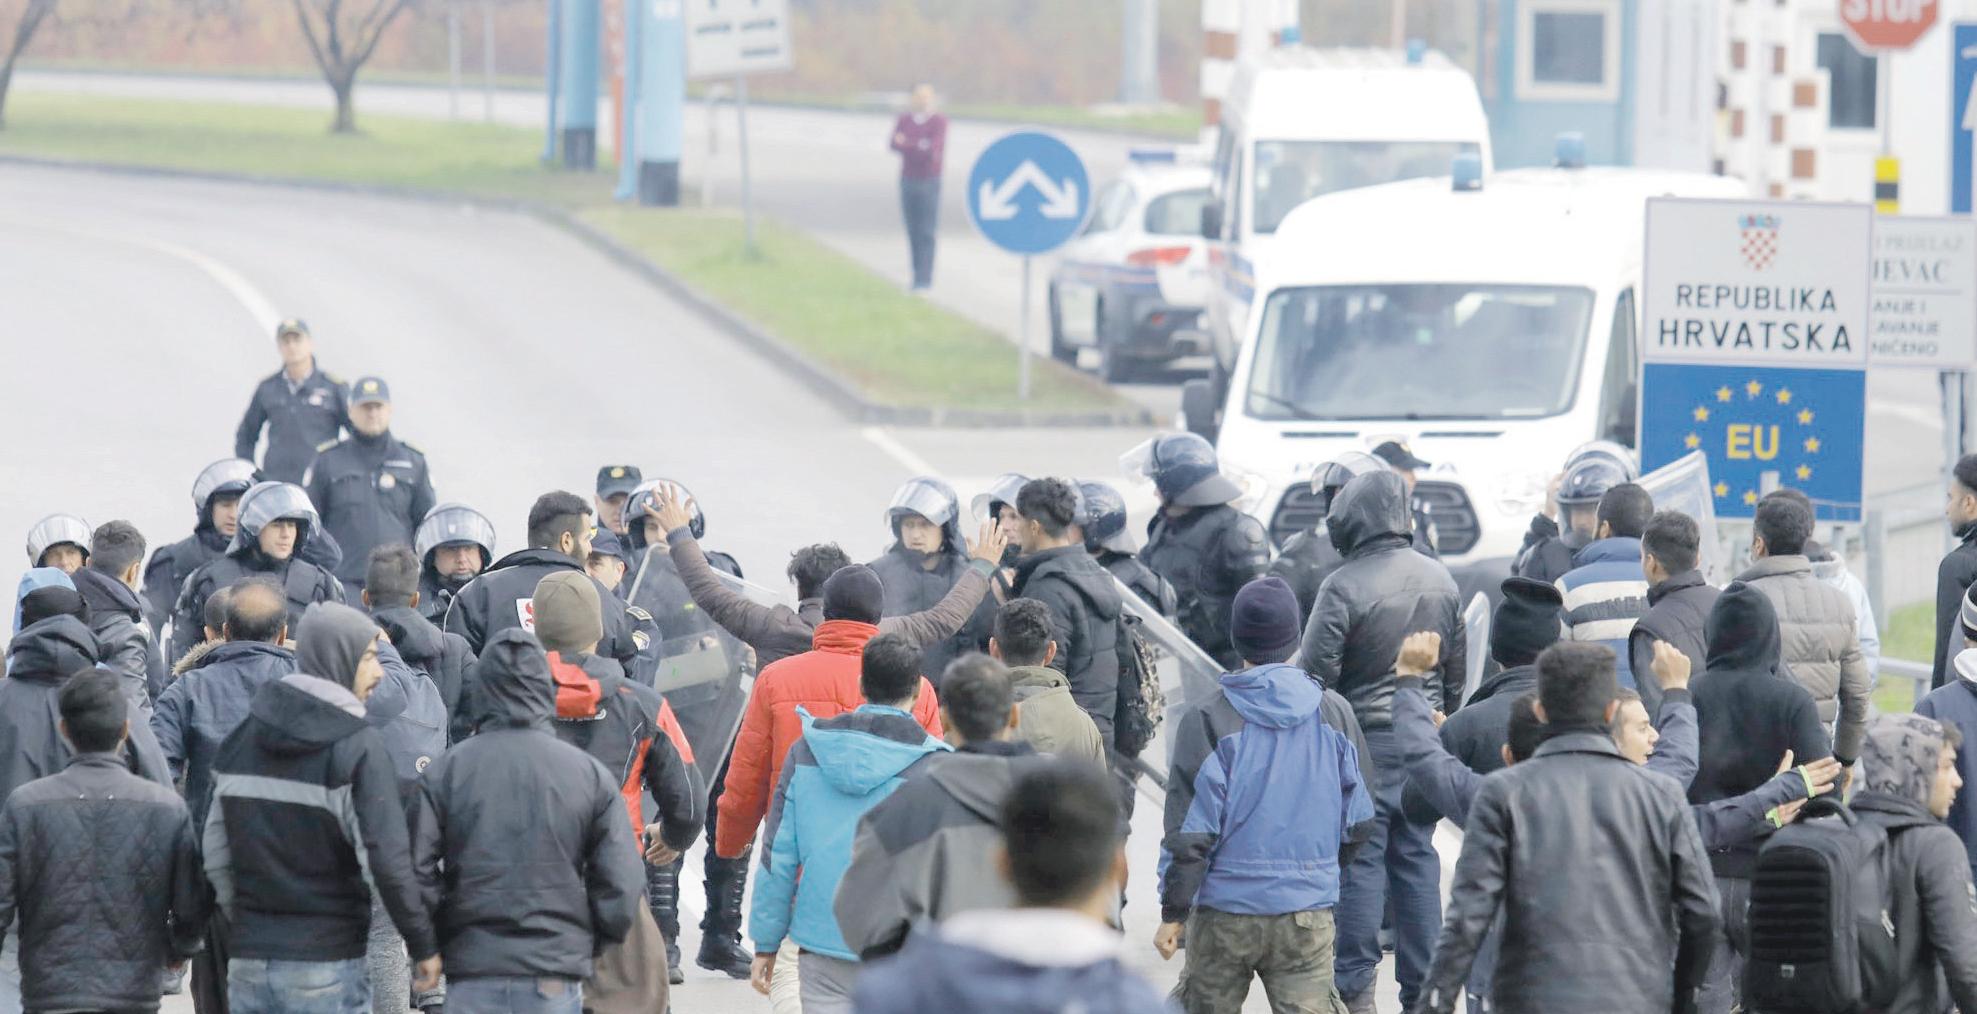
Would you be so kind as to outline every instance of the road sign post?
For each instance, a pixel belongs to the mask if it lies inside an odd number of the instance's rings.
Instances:
[[[970,170],[966,192],[970,220],[993,245],[1022,257],[1021,314],[1018,331],[1018,399],[1029,398],[1030,379],[1031,257],[1054,250],[1077,234],[1090,210],[1089,175],[1076,153],[1059,139],[1042,132],[1024,131],[1005,135],[986,148]]]
[[[1785,485],[1807,494],[1822,521],[1858,522],[1863,514],[1865,376],[1870,340],[1873,214],[1869,205],[1657,198],[1648,203],[1644,266],[1641,455],[1644,472],[1699,450],[1707,457],[1715,511],[1722,518],[1751,518],[1761,496]]]
[[[686,8],[688,75],[695,78],[732,77],[734,81],[741,197],[747,257],[758,257],[752,197],[752,174],[749,155],[747,116],[749,74],[787,70],[792,66],[787,0],[746,0],[740,3],[720,0],[688,0]]]

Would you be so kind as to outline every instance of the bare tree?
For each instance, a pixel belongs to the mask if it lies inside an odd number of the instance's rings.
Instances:
[[[55,8],[57,0],[27,0],[12,34],[4,60],[4,64],[0,64],[0,128],[5,126],[5,105],[16,63],[20,55]]]
[[[356,128],[352,94],[357,73],[373,54],[384,33],[400,14],[413,4],[410,0],[291,0],[300,26],[316,63],[335,96],[336,110],[332,130],[339,133],[355,132]]]

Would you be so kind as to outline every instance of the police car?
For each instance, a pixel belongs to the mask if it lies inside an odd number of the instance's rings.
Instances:
[[[1209,281],[1200,224],[1201,209],[1209,194],[1209,171],[1201,153],[1185,149],[1134,149],[1127,171],[1097,194],[1091,216],[1080,234],[1064,247],[1049,282],[1048,300],[1052,356],[1074,366],[1083,348],[1096,351],[1101,377],[1109,382],[1128,381],[1153,366],[1205,351],[1201,317],[1207,301]]]

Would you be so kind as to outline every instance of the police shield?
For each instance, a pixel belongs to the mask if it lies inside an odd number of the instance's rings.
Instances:
[[[641,551],[623,591],[639,651],[633,677],[659,690],[668,700],[695,756],[695,765],[707,784],[713,784],[739,726],[757,667],[754,651],[711,620],[694,603],[664,547]],[[777,603],[774,594],[717,570],[715,575],[736,590],[767,604]]]
[[[1468,649],[1461,700],[1465,703],[1471,698],[1480,686],[1489,660],[1488,646],[1492,621],[1490,602],[1486,595],[1479,592],[1473,597],[1463,613]]]
[[[1679,511],[1694,519],[1699,529],[1700,557],[1699,567],[1706,581],[1718,584],[1727,576],[1723,571],[1727,563],[1719,539],[1707,459],[1703,452],[1695,451],[1639,478],[1638,482],[1651,496],[1656,509]]]

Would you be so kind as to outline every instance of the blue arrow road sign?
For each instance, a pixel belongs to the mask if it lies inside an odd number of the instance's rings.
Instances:
[[[1718,518],[1752,518],[1757,500],[1768,488],[1789,487],[1809,496],[1821,521],[1856,522],[1862,519],[1865,371],[1650,363],[1644,367],[1641,454],[1643,472],[1651,471],[1699,449],[1706,455]]]
[[[1010,253],[1029,255],[1047,253],[1071,239],[1082,225],[1090,208],[1090,189],[1086,168],[1073,150],[1057,138],[1044,133],[1027,131],[1006,135],[987,147],[971,169],[966,190],[970,219],[988,240]]]

